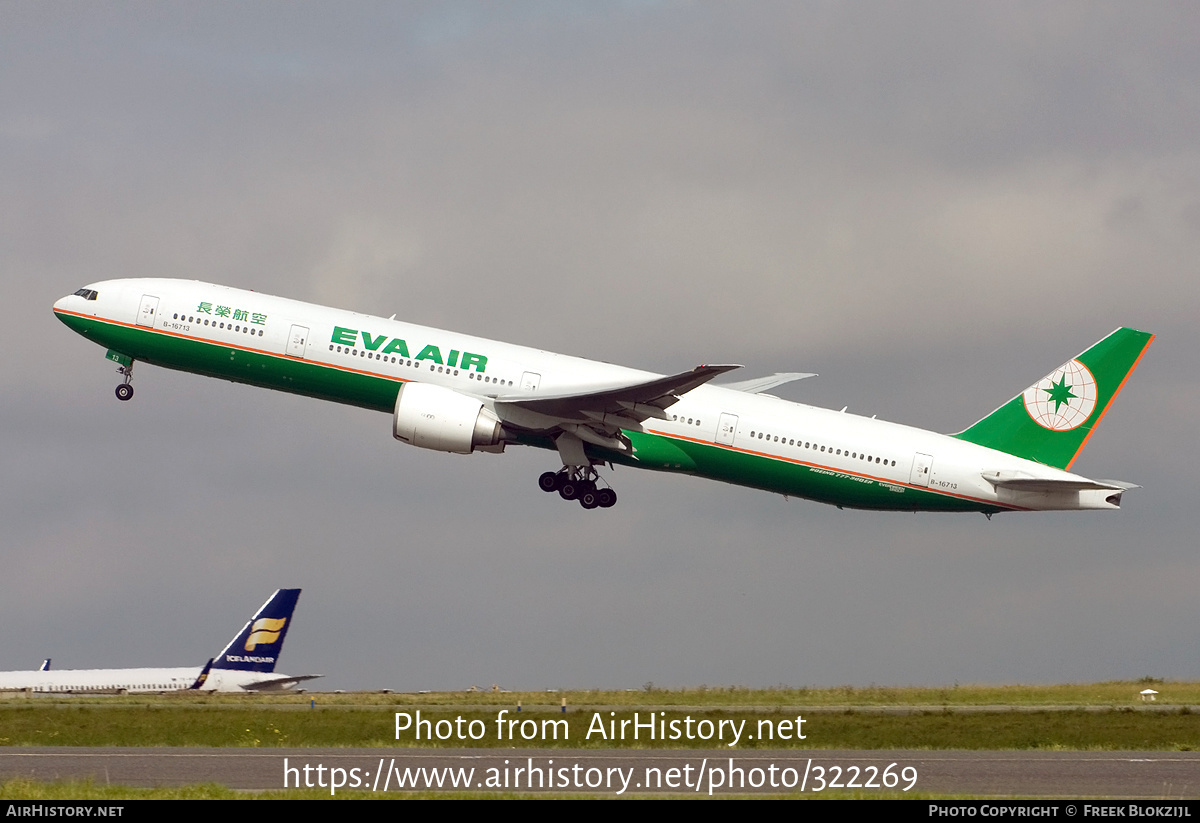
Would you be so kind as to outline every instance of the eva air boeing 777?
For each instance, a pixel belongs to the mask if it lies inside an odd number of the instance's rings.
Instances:
[[[451,453],[501,452],[512,443],[556,450],[563,468],[540,475],[539,487],[590,508],[612,506],[617,496],[596,470],[613,463],[693,475],[832,504],[863,509],[995,512],[1033,510],[1117,509],[1129,482],[1089,479],[1068,471],[1154,336],[1123,327],[1057,368],[963,432],[947,435],[782,400],[763,392],[808,374],[790,373],[719,385],[709,382],[737,365],[707,365],[666,376],[243,290],[199,282],[162,279],[126,279],[95,283],[57,301],[53,311],[67,326],[105,348],[125,380],[115,391],[121,400],[131,399],[133,365],[138,361],[391,413],[393,437],[414,446]]]

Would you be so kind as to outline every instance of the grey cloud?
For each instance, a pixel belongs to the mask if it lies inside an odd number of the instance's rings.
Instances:
[[[622,4],[593,7],[357,4],[90,6],[38,3],[0,9],[0,256],[6,308],[2,453],[5,574],[0,584],[3,667],[35,666],[46,655],[73,666],[199,664],[275,586],[305,587],[284,668],[337,673],[329,687],[593,686],[1101,679],[1120,676],[1196,677],[1186,627],[1195,623],[1190,509],[1197,305],[1196,25],[1190,5]],[[744,361],[752,371],[820,371],[785,396],[944,431],[962,428],[1121,323],[1161,333],[1080,461],[1081,471],[1143,483],[1118,515],[966,518],[855,513],[702,481],[617,470],[620,505],[606,515],[564,506],[533,486],[555,455],[530,450],[459,458],[424,453],[392,442],[386,416],[139,366],[135,402],[116,404],[112,363],[50,316],[52,300],[92,280],[141,275],[205,279],[662,371],[713,361]],[[148,619],[174,642],[169,654],[133,639]],[[1152,638],[1131,629],[1150,612],[1164,616]]]

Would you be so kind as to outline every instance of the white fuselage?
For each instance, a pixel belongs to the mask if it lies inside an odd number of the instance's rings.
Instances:
[[[179,668],[136,668],[0,672],[0,691],[27,690],[37,693],[161,693],[190,690],[202,672],[202,667],[183,667]],[[240,692],[252,687],[253,683],[267,679],[287,678],[282,675],[212,669],[201,690]]]

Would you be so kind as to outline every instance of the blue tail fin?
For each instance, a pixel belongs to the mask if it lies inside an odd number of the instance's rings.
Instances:
[[[214,669],[266,672],[274,671],[301,589],[278,589],[211,663]]]
[[[214,662],[214,659],[210,659],[205,666],[196,680],[190,688],[190,690],[200,690],[204,687]]]

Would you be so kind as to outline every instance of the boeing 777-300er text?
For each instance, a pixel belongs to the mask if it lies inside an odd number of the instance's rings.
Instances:
[[[126,279],[93,283],[57,301],[53,311],[67,326],[107,349],[125,380],[115,391],[122,401],[132,397],[132,366],[138,361],[391,413],[395,438],[418,447],[453,453],[500,452],[510,443],[557,449],[563,468],[540,475],[539,487],[590,508],[612,506],[617,496],[595,469],[607,463],[689,474],[846,507],[887,510],[974,511],[1117,509],[1129,483],[1085,478],[1068,470],[1154,337],[1148,333],[1121,327],[960,433],[948,435],[782,400],[763,392],[809,374],[789,373],[721,385],[708,382],[738,366],[708,365],[666,376],[357,313],[201,282],[160,279]]]
[[[203,668],[52,670],[47,659],[37,671],[0,672],[0,690],[28,690],[41,693],[154,693],[188,690],[234,692],[283,690],[322,675],[289,676],[275,673],[276,665],[301,589],[278,589],[216,658],[210,659]]]

